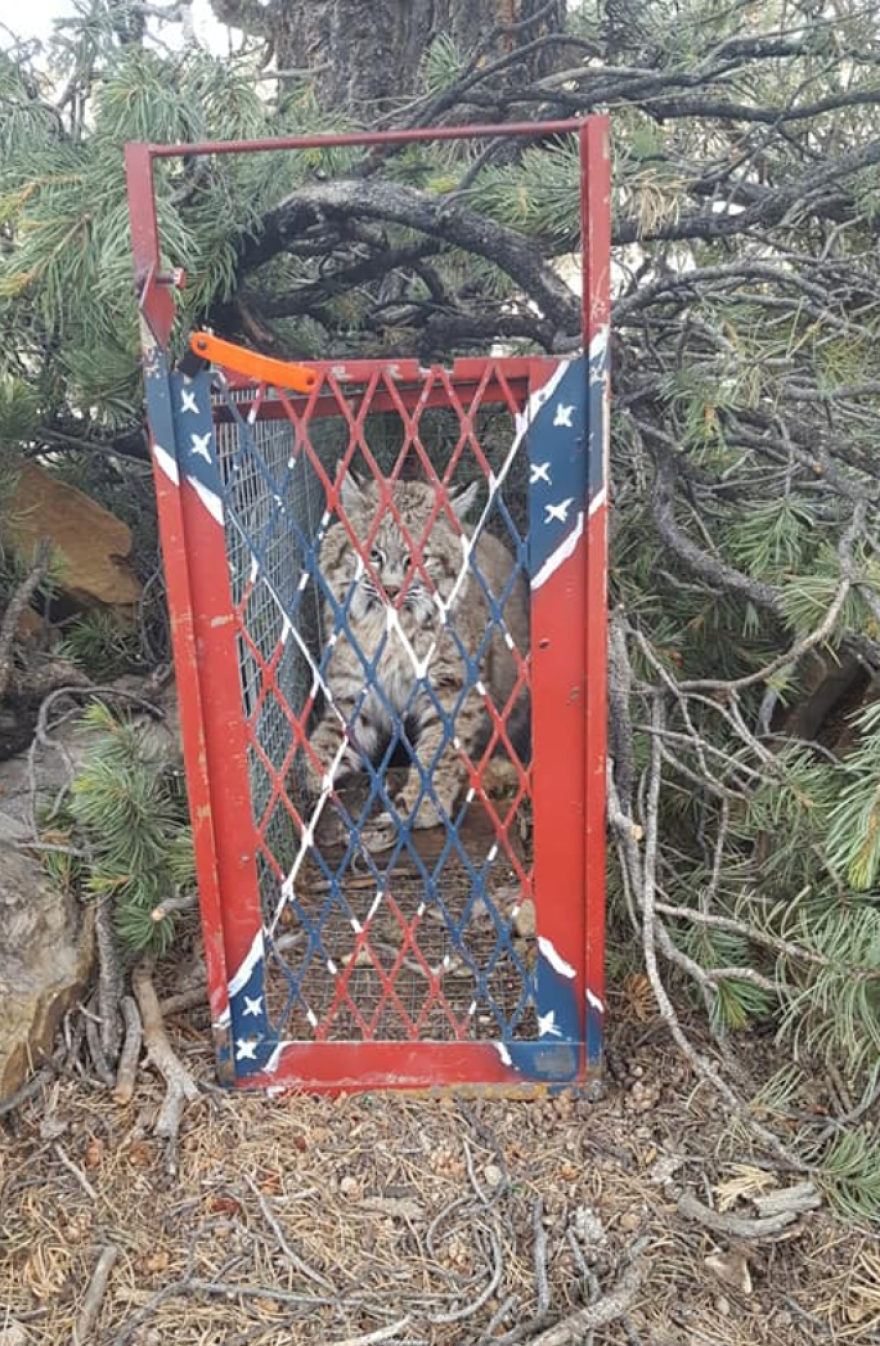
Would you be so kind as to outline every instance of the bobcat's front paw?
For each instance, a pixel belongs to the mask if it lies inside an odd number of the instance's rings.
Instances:
[[[385,811],[370,820],[361,831],[361,842],[370,853],[378,853],[389,850],[393,847],[397,838],[399,827],[399,820]]]

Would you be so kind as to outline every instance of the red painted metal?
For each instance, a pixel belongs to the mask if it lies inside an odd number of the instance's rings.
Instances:
[[[212,141],[188,144],[147,145],[150,156],[157,158],[327,148],[390,145],[498,137],[534,138],[546,136],[578,133],[584,124],[580,119],[565,119],[554,121],[496,124],[477,124],[466,126],[423,128],[382,132],[352,132],[232,141]]]
[[[505,717],[487,700],[493,738],[480,762],[464,760],[471,786],[486,810],[499,848],[526,895],[535,897],[538,944],[565,1024],[564,1043],[534,1042],[513,1066],[506,1046],[467,1038],[470,1025],[448,1018],[457,1041],[418,1041],[431,1008],[448,1012],[440,980],[419,949],[421,915],[396,907],[392,891],[385,897],[398,922],[401,944],[393,967],[381,966],[372,951],[369,920],[358,935],[351,964],[334,973],[336,992],[312,1041],[281,1042],[266,1068],[228,1072],[240,1085],[311,1088],[421,1088],[446,1083],[515,1087],[543,1078],[566,1078],[573,1022],[586,997],[589,1010],[577,1079],[597,1066],[604,999],[606,461],[601,486],[584,518],[582,544],[553,554],[553,585],[533,588],[531,670],[519,659],[520,686],[531,680],[534,740],[544,745],[506,812],[487,798],[482,779],[494,741],[510,746]],[[168,275],[163,274],[153,188],[153,160],[194,155],[400,144],[497,136],[533,137],[578,133],[582,168],[584,342],[593,374],[602,381],[602,430],[607,442],[608,419],[606,361],[609,305],[610,186],[607,118],[564,121],[161,146],[137,144],[126,149],[133,245],[150,403],[155,470],[197,858],[212,1010],[219,1052],[247,1059],[250,1042],[234,1038],[252,1024],[239,1004],[229,1039],[230,992],[240,999],[249,969],[264,956],[257,854],[283,879],[264,832],[278,801],[302,827],[284,784],[296,749],[311,750],[303,732],[310,702],[292,727],[292,743],[282,767],[268,765],[276,785],[261,819],[253,814],[246,754],[263,752],[254,729],[263,699],[280,695],[276,675],[282,648],[267,653],[252,642],[248,628],[247,596],[233,605],[222,522],[193,477],[176,477],[162,457],[166,422],[162,408],[172,392],[165,359],[176,308]],[[413,452],[431,481],[434,469],[421,441],[417,419],[428,406],[448,406],[459,415],[460,438],[438,490],[436,512],[444,508],[446,487],[462,454],[474,455],[487,479],[491,474],[476,433],[475,408],[495,402],[517,415],[552,376],[557,361],[461,359],[449,370],[422,370],[416,361],[341,361],[311,363],[297,394],[289,364],[280,375],[253,352],[225,358],[220,343],[206,353],[230,369],[228,385],[253,392],[235,406],[250,419],[288,418],[325,489],[328,509],[340,511],[336,488],[310,447],[308,425],[335,412],[348,426],[347,464],[357,451],[376,471],[364,425],[367,412],[397,411],[404,427],[404,444],[390,483],[397,481],[407,451]],[[534,874],[523,867],[508,835],[519,802],[531,788],[537,847]],[[361,1016],[349,983],[361,953],[371,958],[384,991],[372,1018]],[[395,978],[405,959],[419,964],[429,992],[421,1010],[410,1012],[396,997]],[[261,675],[257,707],[244,719],[238,667],[243,641]],[[384,1005],[396,1007],[411,1041],[376,1040]],[[354,1043],[325,1040],[339,1012],[355,1018],[363,1039]],[[266,382],[294,392],[264,397]],[[384,502],[404,532],[392,495]],[[573,892],[585,892],[585,904],[562,900]],[[570,635],[582,623],[586,633],[581,646]],[[420,566],[420,540],[412,538],[411,553]]]
[[[590,512],[587,531],[585,667],[588,671],[585,764],[586,982],[591,1013],[600,1018],[595,1036],[601,1040],[601,1024],[605,1003],[606,791],[607,713],[607,495],[609,489],[610,389],[607,371],[610,352],[610,295],[611,189],[609,124],[606,118],[591,119],[580,130],[582,249],[582,295],[584,344],[592,363],[595,354],[603,363],[601,446],[603,488],[598,506]],[[589,1023],[587,1053],[591,1052]]]

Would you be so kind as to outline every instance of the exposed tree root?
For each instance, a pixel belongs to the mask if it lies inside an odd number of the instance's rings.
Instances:
[[[167,1142],[167,1156],[169,1172],[176,1173],[176,1149],[180,1123],[185,1103],[199,1098],[200,1091],[196,1082],[174,1053],[166,1033],[158,1000],[152,980],[153,960],[147,956],[136,966],[132,975],[132,983],[143,1025],[143,1034],[149,1060],[165,1079],[167,1091],[154,1128],[156,1135]]]
[[[139,1058],[143,1040],[143,1030],[137,1004],[131,996],[124,996],[119,1004],[125,1025],[125,1034],[122,1049],[119,1058],[114,1093],[115,1100],[124,1105],[130,1102],[133,1095]]]

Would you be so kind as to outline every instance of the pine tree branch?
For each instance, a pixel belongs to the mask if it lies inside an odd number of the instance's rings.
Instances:
[[[652,511],[657,532],[665,544],[691,571],[713,587],[722,589],[747,599],[779,618],[784,618],[784,611],[777,591],[771,586],[755,580],[729,566],[698,547],[682,529],[675,518],[676,485],[678,474],[675,462],[665,445],[660,445],[658,432],[641,422],[638,428],[655,443],[656,478],[652,504]]]
[[[379,220],[411,228],[487,259],[511,277],[538,307],[559,333],[577,333],[580,323],[580,304],[563,280],[543,261],[537,244],[512,229],[497,224],[454,201],[426,195],[411,188],[384,181],[337,180],[332,182],[308,184],[265,217],[255,238],[241,240],[238,246],[239,269],[248,272],[284,251],[295,248],[297,238],[314,224],[355,218]]]

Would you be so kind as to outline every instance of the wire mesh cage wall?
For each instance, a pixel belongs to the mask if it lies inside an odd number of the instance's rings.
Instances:
[[[194,375],[170,369],[166,350],[171,318],[168,290],[141,274],[146,380],[218,1063],[223,1079],[250,1086],[328,1088],[475,1086],[514,1088],[577,1084],[599,1065],[603,1001],[605,444],[607,425],[607,129],[599,118],[580,129],[585,167],[585,350],[568,359],[493,357],[424,368],[412,360],[312,363],[307,392],[253,358],[223,357]],[[153,147],[129,147],[130,190],[137,188]]]

